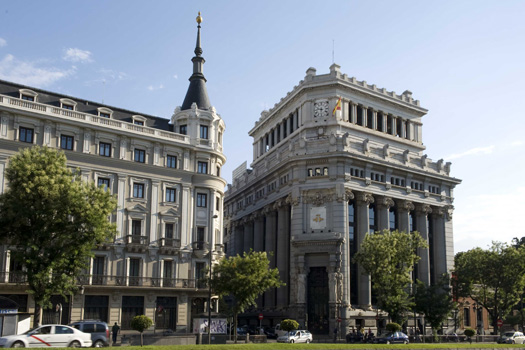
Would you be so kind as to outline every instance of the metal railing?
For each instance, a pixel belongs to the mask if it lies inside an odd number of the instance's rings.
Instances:
[[[126,243],[128,244],[147,245],[149,244],[148,236],[142,235],[127,235],[126,238]]]
[[[180,248],[181,246],[181,244],[180,239],[168,238],[161,238],[160,242],[160,246],[163,247],[167,247]]]
[[[195,250],[209,250],[209,243],[205,241],[194,241],[196,242],[192,242],[192,249]]]

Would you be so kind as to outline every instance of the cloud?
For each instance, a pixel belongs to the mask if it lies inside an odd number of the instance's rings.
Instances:
[[[150,91],[152,91],[162,89],[164,88],[163,84],[161,84],[157,86],[156,87],[151,85],[150,85],[146,88]]]
[[[0,37],[0,47],[3,47],[7,45],[7,41],[4,39]]]
[[[178,79],[178,75],[176,74],[174,75],[173,76],[174,79]]]
[[[8,53],[0,62],[0,78],[6,80],[33,86],[44,87],[48,86],[61,79],[74,75],[76,71],[75,66],[67,69],[61,69],[53,67],[39,67],[38,63],[19,60],[14,56]]]
[[[473,148],[464,152],[460,153],[452,154],[444,158],[447,160],[451,160],[473,155],[481,155],[492,154],[495,147],[494,145],[490,145],[492,146],[485,147],[481,147]]]
[[[78,49],[79,48],[69,48],[67,49],[66,49],[64,54],[63,59],[67,61],[74,62],[88,63],[93,61],[91,57],[93,55],[90,51]]]
[[[523,142],[519,140],[513,142],[512,141],[511,146],[519,146],[523,145]]]

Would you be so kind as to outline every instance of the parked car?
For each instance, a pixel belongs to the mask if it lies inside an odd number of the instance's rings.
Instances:
[[[71,323],[70,326],[83,332],[91,335],[92,345],[94,347],[102,347],[109,346],[110,335],[110,331],[108,326],[106,322],[97,320],[84,320]]]
[[[525,340],[525,335],[521,332],[513,331],[509,331],[504,333],[498,338],[497,343],[516,344],[524,344]]]
[[[294,331],[290,331],[288,335],[281,336],[277,338],[277,342],[290,343],[308,343],[312,342],[313,338],[312,334],[309,331],[305,330],[296,330]]]
[[[92,345],[91,336],[88,334],[71,327],[63,325],[41,325],[22,334],[5,336],[0,338],[0,347],[6,348],[13,347],[89,347]]]
[[[283,336],[287,334],[287,331],[285,331],[280,328],[280,323],[275,326],[274,331],[277,337],[279,337]]]
[[[374,343],[380,343],[391,344],[400,343],[407,344],[409,343],[409,339],[407,335],[405,333],[401,332],[397,331],[399,332],[395,332],[387,334],[386,335],[381,337],[375,338]]]
[[[275,328],[271,327],[262,327],[264,328],[264,332],[266,335],[268,339],[276,339],[277,337],[276,333],[275,332]]]

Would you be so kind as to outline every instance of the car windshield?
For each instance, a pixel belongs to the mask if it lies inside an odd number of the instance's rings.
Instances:
[[[292,336],[296,335],[296,331],[294,330],[295,331],[291,331],[290,330],[289,335]]]
[[[21,334],[28,334],[33,332],[40,327],[35,327],[37,328],[33,328]]]
[[[503,335],[506,337],[512,337],[514,334],[514,332],[507,332]]]

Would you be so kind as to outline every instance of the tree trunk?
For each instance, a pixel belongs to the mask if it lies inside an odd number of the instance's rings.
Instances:
[[[141,347],[143,346],[143,332],[140,333]]]
[[[234,315],[234,343],[237,344],[237,312],[235,312]]]
[[[41,306],[39,304],[35,303],[34,320],[33,324],[33,328],[35,328],[39,326],[40,325],[40,321],[42,310]]]

